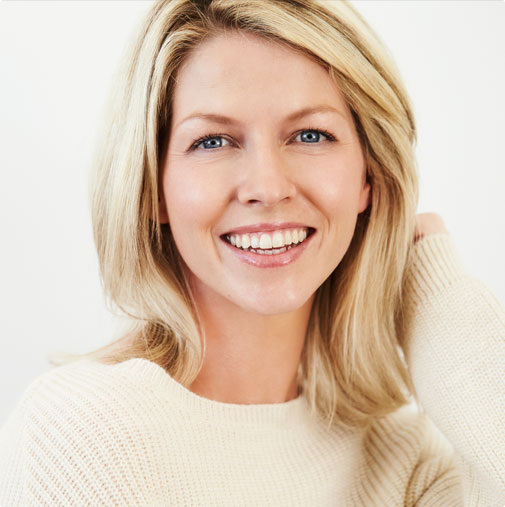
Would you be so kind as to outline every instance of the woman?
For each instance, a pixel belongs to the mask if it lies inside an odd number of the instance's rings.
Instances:
[[[132,318],[132,330],[112,345],[52,370],[31,384],[0,435],[0,501],[1,505],[500,505],[505,501],[505,464],[503,408],[504,308],[482,284],[464,274],[446,229],[437,215],[415,216],[418,189],[413,150],[416,131],[408,99],[394,66],[368,26],[346,2],[240,0],[195,1],[176,0],[156,3],[146,19],[113,99],[96,166],[92,195],[94,229],[104,286],[111,301]],[[417,412],[409,403],[415,398],[426,412]]]

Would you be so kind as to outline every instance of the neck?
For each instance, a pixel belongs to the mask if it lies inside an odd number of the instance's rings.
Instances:
[[[201,370],[189,389],[203,397],[226,403],[243,404],[264,404],[285,402],[298,397],[297,373],[313,301],[314,295],[301,307],[293,312],[275,315],[263,315],[247,312],[217,294],[196,290],[195,297],[205,335],[206,350]]]

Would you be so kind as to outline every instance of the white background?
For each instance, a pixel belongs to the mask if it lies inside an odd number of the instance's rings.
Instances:
[[[12,1],[0,3],[0,165],[1,169],[0,212],[3,239],[0,254],[0,310],[1,328],[0,371],[0,425],[30,381],[51,367],[45,357],[57,351],[84,352],[108,343],[118,332],[118,319],[110,315],[104,306],[92,236],[87,197],[87,175],[104,102],[126,41],[151,1]],[[505,216],[502,197],[505,188],[504,139],[504,94],[505,4],[495,1],[358,1],[353,2],[393,52],[414,104],[419,132],[417,152],[421,175],[421,195],[419,212],[436,211],[442,215],[469,273],[485,282],[503,301],[505,297]]]

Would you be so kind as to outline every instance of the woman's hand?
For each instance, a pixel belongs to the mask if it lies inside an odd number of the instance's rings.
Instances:
[[[414,242],[416,242],[425,236],[432,234],[439,233],[449,233],[440,215],[436,213],[421,213],[416,215],[416,222],[415,231]]]

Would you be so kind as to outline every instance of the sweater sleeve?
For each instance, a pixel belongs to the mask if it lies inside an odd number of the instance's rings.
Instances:
[[[160,426],[152,411],[153,400],[143,384],[138,383],[120,364],[112,366],[86,361],[77,361],[70,364],[53,368],[36,378],[27,388],[8,419],[0,428],[0,503],[1,507],[93,505],[162,505],[159,496],[161,467],[153,467],[150,458],[156,453]]]
[[[412,263],[407,276],[405,306],[407,315],[403,346],[406,360],[413,379],[420,407],[453,446],[457,463],[463,475],[465,506],[504,506],[505,500],[505,307],[484,283],[466,274],[449,233],[428,235],[416,243]]]

